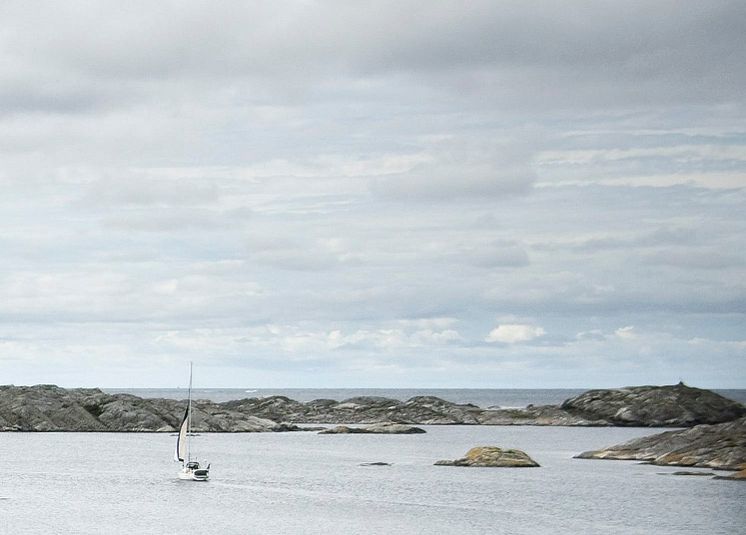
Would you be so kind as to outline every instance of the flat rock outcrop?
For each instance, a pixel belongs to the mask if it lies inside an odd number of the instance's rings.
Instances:
[[[427,433],[424,429],[417,427],[404,424],[386,422],[369,425],[362,427],[352,427],[341,425],[321,431],[318,434],[416,434]]]
[[[746,415],[746,408],[741,404],[723,397],[711,391],[695,388],[680,383],[672,386],[648,386],[630,387],[612,390],[592,390],[563,402],[560,408],[575,415],[589,419],[602,420],[616,426],[688,427],[700,424],[713,424],[731,421]]]
[[[740,470],[746,463],[746,416],[732,422],[709,425],[700,425],[684,430],[666,432],[633,440],[626,443],[598,450],[580,453],[576,458],[587,459],[635,460],[648,462],[655,465],[697,467],[730,470]]]
[[[499,447],[491,446],[481,446],[470,449],[463,458],[452,460],[441,460],[436,462],[435,465],[442,466],[484,467],[537,467],[541,466],[524,452],[516,449],[503,449]]]

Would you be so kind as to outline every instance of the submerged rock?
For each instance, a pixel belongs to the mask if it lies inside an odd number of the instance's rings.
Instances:
[[[618,445],[599,450],[583,452],[575,458],[586,459],[638,460],[648,462],[655,465],[662,465],[696,467],[731,470],[739,470],[746,461],[746,416],[732,422],[710,425],[699,425],[689,429],[677,431],[670,431],[637,439]]]
[[[513,449],[503,449],[499,447],[489,446],[483,446],[470,449],[463,458],[452,460],[439,460],[434,465],[443,466],[487,467],[539,467],[540,465],[521,450]]]
[[[733,480],[740,481],[746,481],[746,464],[742,464],[739,471],[729,475],[725,476],[717,476],[713,479]]]
[[[685,476],[715,476],[716,474],[712,472],[686,471],[675,471],[677,472],[665,473],[660,473],[660,475]]]

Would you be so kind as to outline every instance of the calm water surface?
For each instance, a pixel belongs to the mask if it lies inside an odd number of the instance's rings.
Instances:
[[[204,434],[194,439],[193,450],[212,462],[212,481],[205,483],[176,481],[177,464],[171,461],[174,437],[165,434],[75,433],[0,433],[0,533],[15,534],[133,534],[475,534],[494,533],[527,534],[546,533],[569,534],[740,534],[746,522],[746,484],[705,478],[664,475],[677,469],[640,465],[633,462],[574,460],[573,454],[651,433],[649,428],[567,428],[452,426],[426,426],[426,435],[377,436],[363,435],[320,435],[313,433]],[[432,463],[438,459],[458,457],[475,444],[523,448],[543,466],[531,469],[506,469],[435,467]],[[374,461],[391,462],[392,466],[366,467],[359,464]]]

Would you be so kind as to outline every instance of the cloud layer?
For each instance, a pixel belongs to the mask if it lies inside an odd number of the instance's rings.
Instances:
[[[482,2],[324,2],[275,2],[49,3],[33,8],[23,1],[0,5],[0,211],[0,371],[7,382],[118,386],[173,386],[172,368],[192,359],[204,369],[202,381],[209,386],[592,386],[687,381],[705,386],[746,387],[746,252],[745,8],[742,2],[568,3]]]

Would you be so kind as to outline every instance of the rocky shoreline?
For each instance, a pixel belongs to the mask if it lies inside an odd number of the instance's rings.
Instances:
[[[584,452],[575,457],[582,459],[636,460],[660,466],[677,466],[707,468],[725,470],[742,470],[746,461],[746,416],[731,422],[711,425],[700,425],[684,430],[670,431],[636,439],[623,444],[613,446],[599,450]]]
[[[432,396],[419,396],[403,401],[380,397],[357,397],[341,401],[321,399],[303,403],[281,396],[250,398],[219,403],[203,400],[193,401],[193,428],[195,432],[271,432],[304,430],[296,424],[375,424],[386,423],[430,425],[455,425],[624,426],[684,427],[733,421],[746,415],[746,407],[707,390],[691,387],[681,384],[666,386],[644,386],[610,390],[592,390],[566,401],[560,405],[529,406],[521,409],[486,409],[470,404],[457,404]],[[142,398],[128,394],[108,394],[98,389],[66,389],[51,385],[20,386],[0,385],[0,431],[174,432],[185,410],[186,400]]]

